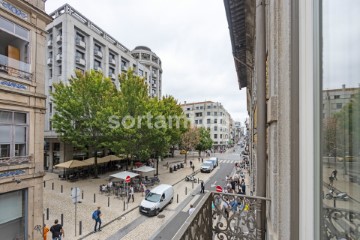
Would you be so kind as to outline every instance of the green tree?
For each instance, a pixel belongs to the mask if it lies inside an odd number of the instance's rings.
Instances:
[[[52,125],[62,141],[83,149],[90,149],[95,151],[95,157],[94,176],[98,177],[97,158],[97,153],[99,149],[103,148],[110,139],[111,135],[111,129],[109,124],[105,124],[113,113],[114,105],[114,97],[116,94],[116,90],[110,79],[104,77],[102,73],[92,70],[83,74],[79,71],[71,78],[68,85],[62,82],[54,85],[54,91],[52,94],[53,101],[55,105],[55,113],[52,119]]]
[[[182,149],[186,150],[184,162],[185,162],[186,165],[187,159],[187,152],[191,150],[194,150],[197,145],[199,144],[200,138],[200,133],[198,129],[193,127],[190,127],[186,132],[182,134],[181,140],[181,144],[180,144]]]
[[[211,140],[210,130],[203,128],[205,127],[200,127],[202,128],[199,128],[199,138],[200,136],[199,142],[196,147],[196,149],[199,153],[199,158],[201,155],[201,151],[204,151],[212,148],[213,142],[212,138]]]

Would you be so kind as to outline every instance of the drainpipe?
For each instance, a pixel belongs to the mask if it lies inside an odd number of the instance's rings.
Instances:
[[[257,159],[256,163],[257,167],[256,182],[256,195],[260,197],[266,197],[266,75],[266,68],[265,64],[266,60],[265,22],[265,0],[256,0],[256,12],[255,27],[256,25],[255,57],[257,88]],[[257,211],[257,226],[261,231],[258,236],[261,236],[261,239],[265,239],[265,205],[263,202],[261,205],[260,211]]]

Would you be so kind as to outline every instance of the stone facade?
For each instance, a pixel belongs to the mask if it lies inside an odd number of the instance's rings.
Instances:
[[[46,37],[45,28],[47,24],[51,22],[51,18],[44,12],[44,0],[32,1],[7,0],[0,2],[0,27],[1,31],[0,48],[0,130],[2,134],[0,138],[1,151],[0,160],[0,207],[7,208],[1,210],[6,216],[4,221],[0,223],[2,238],[7,239],[19,237],[19,239],[41,239],[41,232],[34,230],[38,226],[42,227],[43,221],[43,178],[44,174],[43,167],[43,154],[44,136],[43,131],[46,101],[44,76],[45,64],[45,43]],[[8,207],[22,210],[19,217],[12,211]],[[19,200],[23,207],[11,205],[18,203],[12,200]],[[15,225],[18,220],[20,225]]]

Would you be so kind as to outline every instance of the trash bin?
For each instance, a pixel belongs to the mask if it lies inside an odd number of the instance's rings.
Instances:
[[[179,168],[181,167],[179,163],[177,166],[177,169],[181,169]]]
[[[174,169],[172,170],[177,171],[176,165],[174,165]]]
[[[173,168],[172,167],[168,168],[170,169],[170,173],[174,172],[173,171]]]
[[[185,168],[184,167],[183,163],[180,163],[181,168]]]

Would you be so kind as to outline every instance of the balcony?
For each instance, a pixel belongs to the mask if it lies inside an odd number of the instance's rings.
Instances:
[[[82,40],[79,38],[77,38],[75,42],[76,42],[76,46],[81,47],[79,48],[85,49],[86,47],[86,43]]]
[[[32,79],[32,75],[30,72],[30,64],[10,58],[6,56],[0,54],[0,73],[2,72],[12,76],[22,78],[20,79],[30,80]]]
[[[86,62],[85,59],[78,57],[76,59],[76,63],[80,65],[85,66]]]
[[[17,156],[13,157],[4,157],[0,158],[0,167],[7,166],[12,166],[17,165],[26,164],[31,162],[31,156]]]
[[[62,54],[60,53],[56,55],[56,60],[57,62],[61,62],[62,60]]]
[[[103,53],[99,50],[94,50],[94,55],[97,57],[102,58],[103,57]]]
[[[116,62],[114,58],[110,58],[109,61],[110,64],[112,65],[116,65]]]
[[[326,207],[323,209],[324,225],[324,234],[326,237],[326,239],[357,239],[360,235],[360,228],[359,230],[360,222],[360,212],[352,211],[346,209]]]
[[[62,35],[57,35],[56,40],[57,43],[61,43],[62,41]]]
[[[51,48],[52,46],[52,40],[48,40],[47,44],[48,48]]]
[[[50,66],[54,63],[53,62],[52,58],[49,57],[47,60],[47,65]]]
[[[250,240],[263,239],[264,229],[260,228],[261,220],[261,209],[265,209],[265,205],[268,199],[259,197],[254,197],[242,195],[211,192],[205,195],[203,199],[199,203],[195,211],[178,231],[175,235],[173,239],[177,240],[218,239],[245,239]],[[235,200],[243,205],[239,204],[235,212],[231,211],[227,216],[221,207],[223,201],[231,202]]]

